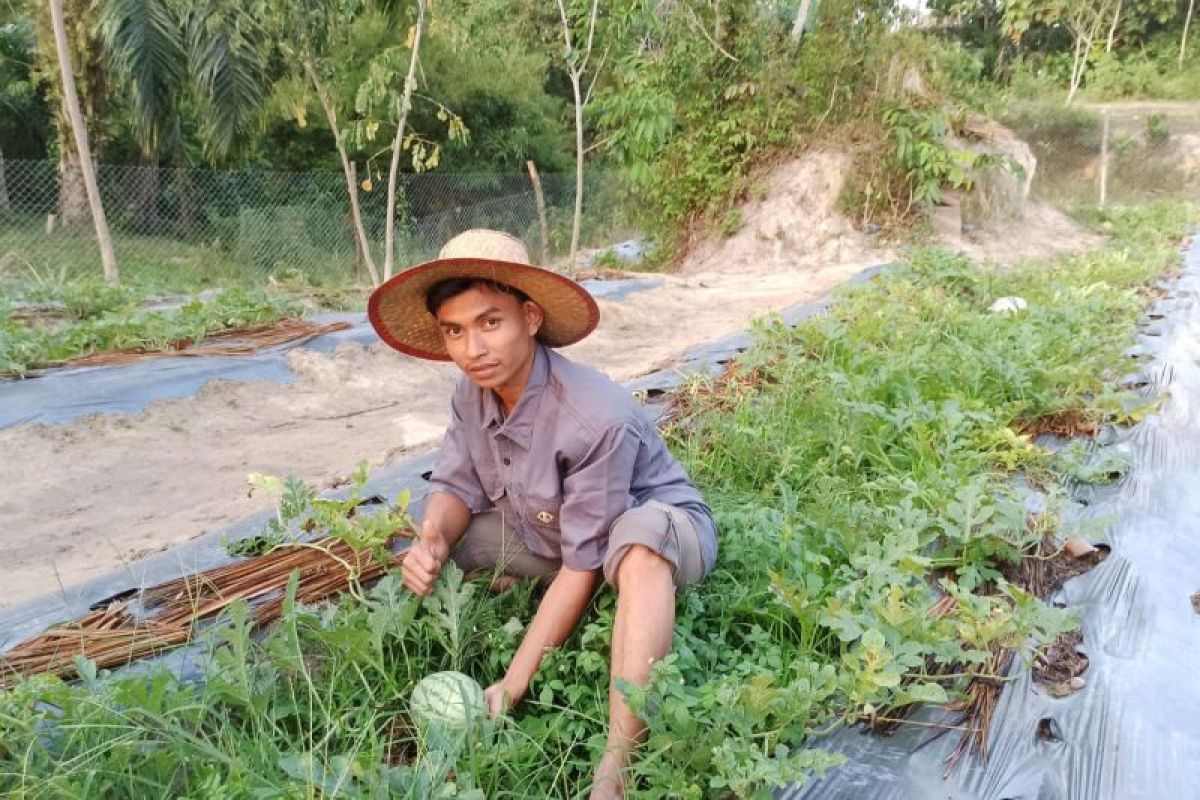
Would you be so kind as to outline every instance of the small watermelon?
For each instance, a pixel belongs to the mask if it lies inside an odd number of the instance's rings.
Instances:
[[[453,729],[466,729],[483,717],[485,710],[485,700],[483,691],[477,682],[463,673],[454,671],[444,671],[427,675],[415,685],[410,698],[410,709],[413,719],[419,723]]]

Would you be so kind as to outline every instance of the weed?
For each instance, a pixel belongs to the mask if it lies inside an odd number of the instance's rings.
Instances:
[[[602,269],[617,270],[621,269],[625,266],[612,249],[606,249],[596,255],[591,264],[592,269]]]
[[[259,473],[251,473],[247,478],[251,494],[257,491],[276,497],[278,501],[276,513],[261,533],[240,540],[223,542],[226,550],[232,556],[262,555],[284,544],[294,545],[303,544],[307,535],[315,531],[339,539],[357,551],[371,551],[380,563],[389,559],[386,549],[389,540],[397,531],[411,531],[414,526],[407,513],[410,498],[407,491],[401,493],[395,503],[395,510],[378,510],[374,513],[359,513],[365,508],[380,503],[380,498],[363,496],[368,474],[369,461],[362,460],[349,480],[349,490],[345,498],[323,498],[294,475],[283,479]]]
[[[729,210],[722,216],[720,226],[720,232],[723,237],[728,238],[733,236],[743,227],[744,221],[742,211],[738,208],[734,208]]]
[[[1169,142],[1171,135],[1170,128],[1168,127],[1166,115],[1161,113],[1156,113],[1151,115],[1147,118],[1145,135],[1148,142],[1152,145],[1158,147],[1165,145]]]

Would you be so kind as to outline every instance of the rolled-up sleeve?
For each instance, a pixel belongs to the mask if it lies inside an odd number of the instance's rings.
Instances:
[[[491,503],[483,487],[474,464],[468,440],[468,432],[458,405],[457,395],[451,400],[451,422],[447,429],[439,456],[430,479],[430,490],[449,493],[460,499],[474,513],[491,508]]]
[[[599,569],[602,564],[610,528],[617,517],[628,509],[632,502],[630,491],[636,460],[640,445],[640,436],[633,426],[628,424],[605,430],[584,456],[563,479],[563,501],[560,511],[561,555],[564,566],[579,571]]]

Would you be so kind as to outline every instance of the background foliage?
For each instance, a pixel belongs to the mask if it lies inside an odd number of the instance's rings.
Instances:
[[[907,7],[880,0],[817,1],[802,31],[796,31],[797,3],[772,1],[654,3],[647,0],[612,0],[601,5],[593,65],[594,95],[584,114],[588,164],[624,174],[638,197],[640,227],[670,245],[685,242],[690,225],[722,218],[745,191],[753,168],[779,153],[828,141],[871,141],[886,153],[885,113],[919,113],[947,102],[983,107],[1003,94],[1062,98],[1072,77],[1084,11],[1097,19],[1097,34],[1080,62],[1081,98],[1164,97],[1190,99],[1200,93],[1200,63],[1182,35],[1190,5],[1174,0],[1097,4],[1080,0],[1015,0],[1003,3],[936,0],[922,21],[936,26],[914,25]],[[389,120],[374,111],[365,89],[389,73],[396,92],[400,79],[384,66],[405,57],[414,10],[396,0],[307,0],[300,4],[260,0],[159,0],[143,4],[101,0],[68,4],[90,131],[101,162],[173,166],[252,167],[286,172],[337,169],[332,132],[296,68],[297,46],[335,69],[327,84],[351,142],[351,156],[368,177],[388,161]],[[573,112],[555,7],[526,0],[439,0],[432,8],[410,125],[418,141],[440,150],[437,169],[452,172],[520,173],[529,159],[551,174],[573,166]],[[0,153],[7,157],[58,159],[65,145],[41,4],[8,0],[0,10]],[[915,175],[897,161],[873,189],[901,203],[938,172]],[[909,66],[923,75],[927,92],[915,98],[900,86]],[[459,118],[470,135],[456,136],[444,114]],[[405,170],[422,166],[405,158]]]

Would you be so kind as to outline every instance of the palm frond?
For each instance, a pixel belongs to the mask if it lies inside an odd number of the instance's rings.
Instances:
[[[239,137],[251,131],[263,111],[268,81],[266,66],[267,36],[264,28],[251,16],[245,4],[234,0],[211,0],[197,4],[192,10],[185,26],[186,46],[190,56],[191,73],[204,104],[207,117],[204,128],[205,148],[215,157],[227,155]]]
[[[156,149],[161,135],[174,116],[175,100],[181,88],[186,68],[186,59],[180,32],[180,20],[169,0],[102,0],[98,5],[98,31],[111,67],[129,83],[133,95],[136,136],[145,148]]]

